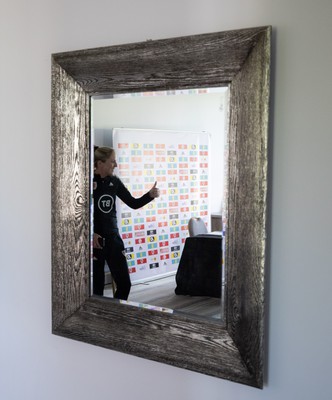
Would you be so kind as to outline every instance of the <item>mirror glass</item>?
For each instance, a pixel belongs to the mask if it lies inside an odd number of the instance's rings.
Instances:
[[[224,275],[223,250],[225,230],[225,222],[222,217],[225,200],[227,148],[228,87],[193,89],[94,96],[91,100],[91,147],[114,147],[116,164],[113,174],[120,178],[126,187],[135,198],[139,198],[151,189],[156,181],[160,196],[141,208],[134,210],[117,198],[116,205],[119,234],[123,240],[131,284],[129,297],[121,302],[171,313],[187,313],[199,318],[211,318],[219,322],[223,322],[224,304]],[[113,298],[117,285],[106,261],[104,267],[105,286],[103,292],[104,297]],[[199,218],[204,224],[203,237],[193,239],[188,227],[190,218]],[[97,183],[94,178],[94,158],[92,153],[91,158],[92,199]],[[93,268],[91,268],[91,282],[93,282]],[[92,225],[94,219],[92,206]],[[96,260],[94,252],[92,263]]]

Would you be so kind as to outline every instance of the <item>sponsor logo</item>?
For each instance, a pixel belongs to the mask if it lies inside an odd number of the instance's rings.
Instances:
[[[98,201],[98,207],[100,211],[104,213],[108,213],[113,209],[114,201],[113,197],[107,194],[106,194],[102,196],[101,196]]]

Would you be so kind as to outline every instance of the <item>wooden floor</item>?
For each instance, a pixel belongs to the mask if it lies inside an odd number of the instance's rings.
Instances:
[[[174,291],[176,286],[175,275],[143,283],[133,284],[131,290],[128,301],[136,303],[141,306],[147,305],[154,306],[150,308],[162,309],[162,311],[176,312],[180,312],[204,318],[212,318],[216,320],[222,320],[222,302],[220,298],[197,296],[176,295]],[[112,285],[107,285],[103,294],[107,297],[113,297]]]

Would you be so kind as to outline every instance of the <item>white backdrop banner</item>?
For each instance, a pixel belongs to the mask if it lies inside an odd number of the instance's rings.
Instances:
[[[115,128],[113,132],[113,147],[116,152],[118,167],[118,175],[134,197],[139,197],[152,188],[155,182],[160,190],[160,196],[140,210],[132,210],[121,201],[117,202],[118,221],[120,232],[125,244],[128,264],[132,282],[150,279],[174,273],[177,269],[185,240],[188,235],[188,222],[191,216],[202,217],[209,229],[209,163],[209,133],[133,129]]]

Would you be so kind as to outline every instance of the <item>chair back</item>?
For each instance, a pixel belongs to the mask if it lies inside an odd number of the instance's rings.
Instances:
[[[207,228],[203,220],[199,217],[193,217],[189,219],[188,226],[189,236],[192,237],[200,234],[204,234],[208,232],[207,229]]]

